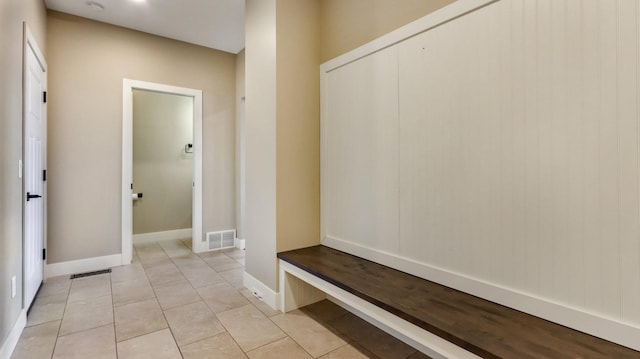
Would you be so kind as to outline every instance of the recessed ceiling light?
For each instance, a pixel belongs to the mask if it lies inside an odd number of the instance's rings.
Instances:
[[[86,3],[92,10],[97,11],[99,12],[104,10],[104,6],[98,2],[90,1]]]

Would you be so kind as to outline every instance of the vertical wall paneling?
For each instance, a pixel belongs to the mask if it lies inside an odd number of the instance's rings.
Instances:
[[[537,22],[538,34],[536,41],[538,51],[536,69],[539,89],[544,89],[539,92],[538,100],[536,106],[538,117],[538,129],[539,133],[537,165],[539,169],[538,184],[538,197],[540,202],[538,223],[539,229],[538,245],[540,257],[539,268],[539,295],[547,296],[552,293],[554,278],[553,272],[554,256],[553,228],[552,224],[553,216],[553,203],[557,190],[551,185],[549,180],[553,175],[553,171],[550,165],[554,157],[552,142],[553,137],[552,104],[553,95],[551,91],[553,76],[550,66],[552,59],[552,41],[553,37],[551,23],[552,0],[541,0],[536,2],[538,18]]]
[[[550,319],[639,348],[640,316],[640,4],[637,0],[503,0],[493,2],[421,32],[413,33],[363,57],[340,64],[334,61],[323,73],[322,170],[323,241],[377,261],[381,258],[401,269]]]
[[[568,164],[567,157],[568,147],[567,114],[567,97],[566,78],[567,74],[566,61],[566,8],[564,0],[551,0],[550,29],[552,34],[550,71],[551,77],[551,85],[548,89],[551,93],[551,120],[550,146],[552,154],[549,163],[545,164],[549,167],[548,175],[543,180],[548,182],[553,191],[553,195],[551,207],[552,215],[550,224],[552,231],[552,279],[553,283],[551,292],[547,294],[566,302],[566,287],[568,283],[568,268],[571,264],[566,261],[568,257],[567,216]]]
[[[499,224],[500,232],[495,234],[499,239],[499,244],[494,248],[500,248],[493,259],[495,268],[493,277],[496,282],[508,284],[514,281],[513,273],[501,270],[504,268],[513,268],[518,264],[513,254],[513,224],[509,216],[513,207],[513,196],[515,184],[513,174],[513,151],[505,151],[504,149],[513,148],[513,123],[510,119],[512,118],[514,103],[514,86],[513,69],[516,65],[512,49],[516,24],[512,20],[512,14],[517,13],[519,8],[512,2],[501,2],[500,23],[501,28],[500,35],[502,39],[499,52],[501,65],[500,71],[501,87],[495,96],[499,98],[500,110],[498,114],[500,121],[500,149],[500,168],[498,184],[502,194],[499,198],[500,203]]]
[[[581,3],[583,17],[582,56],[582,101],[583,115],[582,119],[583,127],[583,162],[584,187],[583,191],[584,207],[584,235],[581,239],[581,245],[584,250],[582,283],[584,299],[582,301],[583,306],[597,312],[602,312],[603,304],[603,299],[600,265],[600,231],[601,221],[599,173],[600,169],[599,156],[599,95],[600,91],[599,80],[599,5],[595,0]]]
[[[599,118],[600,126],[599,130],[600,152],[600,207],[601,211],[600,244],[600,257],[598,261],[601,272],[600,276],[603,304],[602,312],[615,317],[620,317],[619,227],[618,182],[617,176],[618,170],[618,147],[617,100],[617,76],[616,65],[618,56],[616,43],[617,37],[617,1],[599,1]]]
[[[328,211],[324,211],[327,226],[325,235],[352,241],[392,253],[398,251],[398,172],[389,170],[398,166],[397,103],[397,53],[395,48],[389,48],[338,69],[329,76],[328,91],[332,120],[324,129],[331,142],[325,153],[329,166],[325,171],[327,191],[333,195],[325,198]]]
[[[523,289],[524,281],[526,257],[526,240],[524,234],[524,224],[525,209],[524,200],[525,194],[524,190],[526,181],[525,174],[526,163],[522,161],[526,145],[525,138],[527,131],[526,113],[525,112],[527,97],[527,72],[518,70],[524,68],[527,62],[526,54],[529,45],[526,37],[525,26],[525,18],[528,5],[522,1],[515,1],[512,10],[512,50],[511,55],[513,59],[514,69],[512,76],[513,86],[512,103],[512,112],[509,120],[512,122],[512,132],[506,135],[511,138],[511,147],[506,151],[512,151],[513,161],[512,166],[514,185],[512,196],[512,205],[507,216],[511,223],[512,235],[506,239],[513,242],[513,252],[506,255],[511,255],[514,261],[508,286],[519,289]]]
[[[638,226],[639,214],[638,191],[639,180],[638,175],[638,121],[637,84],[638,74],[637,61],[638,47],[637,12],[638,2],[634,0],[618,0],[618,9],[617,74],[618,153],[619,161],[618,175],[619,191],[618,196],[619,206],[620,246],[619,250],[620,266],[621,318],[634,318],[640,322],[640,298],[638,270],[640,263],[638,240],[640,234]]]
[[[566,34],[565,52],[566,84],[565,100],[566,104],[567,138],[568,151],[567,156],[567,177],[568,211],[567,226],[568,230],[566,243],[567,257],[566,262],[571,264],[566,267],[566,302],[581,305],[584,297],[583,284],[584,263],[583,259],[584,251],[581,241],[584,236],[584,175],[582,170],[583,158],[582,139],[584,135],[583,121],[584,120],[582,82],[583,65],[581,59],[583,42],[582,15],[581,0],[565,0]]]

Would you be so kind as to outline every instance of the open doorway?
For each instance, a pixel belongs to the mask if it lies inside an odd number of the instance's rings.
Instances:
[[[133,89],[133,195],[133,244],[161,240],[192,238],[192,194],[193,172],[193,98],[181,95]]]
[[[127,265],[131,262],[133,237],[142,240],[178,239],[187,235],[191,237],[194,252],[203,251],[202,236],[202,92],[197,90],[125,79],[123,83],[123,171],[122,194],[122,262]]]

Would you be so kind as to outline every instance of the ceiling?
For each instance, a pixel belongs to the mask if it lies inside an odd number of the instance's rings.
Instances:
[[[45,0],[47,8],[74,15],[182,41],[228,52],[235,54],[241,51],[244,46],[245,0]]]

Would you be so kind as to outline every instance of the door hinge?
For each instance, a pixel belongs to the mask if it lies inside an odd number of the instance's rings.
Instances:
[[[45,91],[43,91],[43,103],[47,103],[47,92]]]
[[[43,258],[41,259],[46,260],[46,248],[43,248],[42,253]]]
[[[47,181],[47,171],[45,168],[43,171],[43,181]]]

